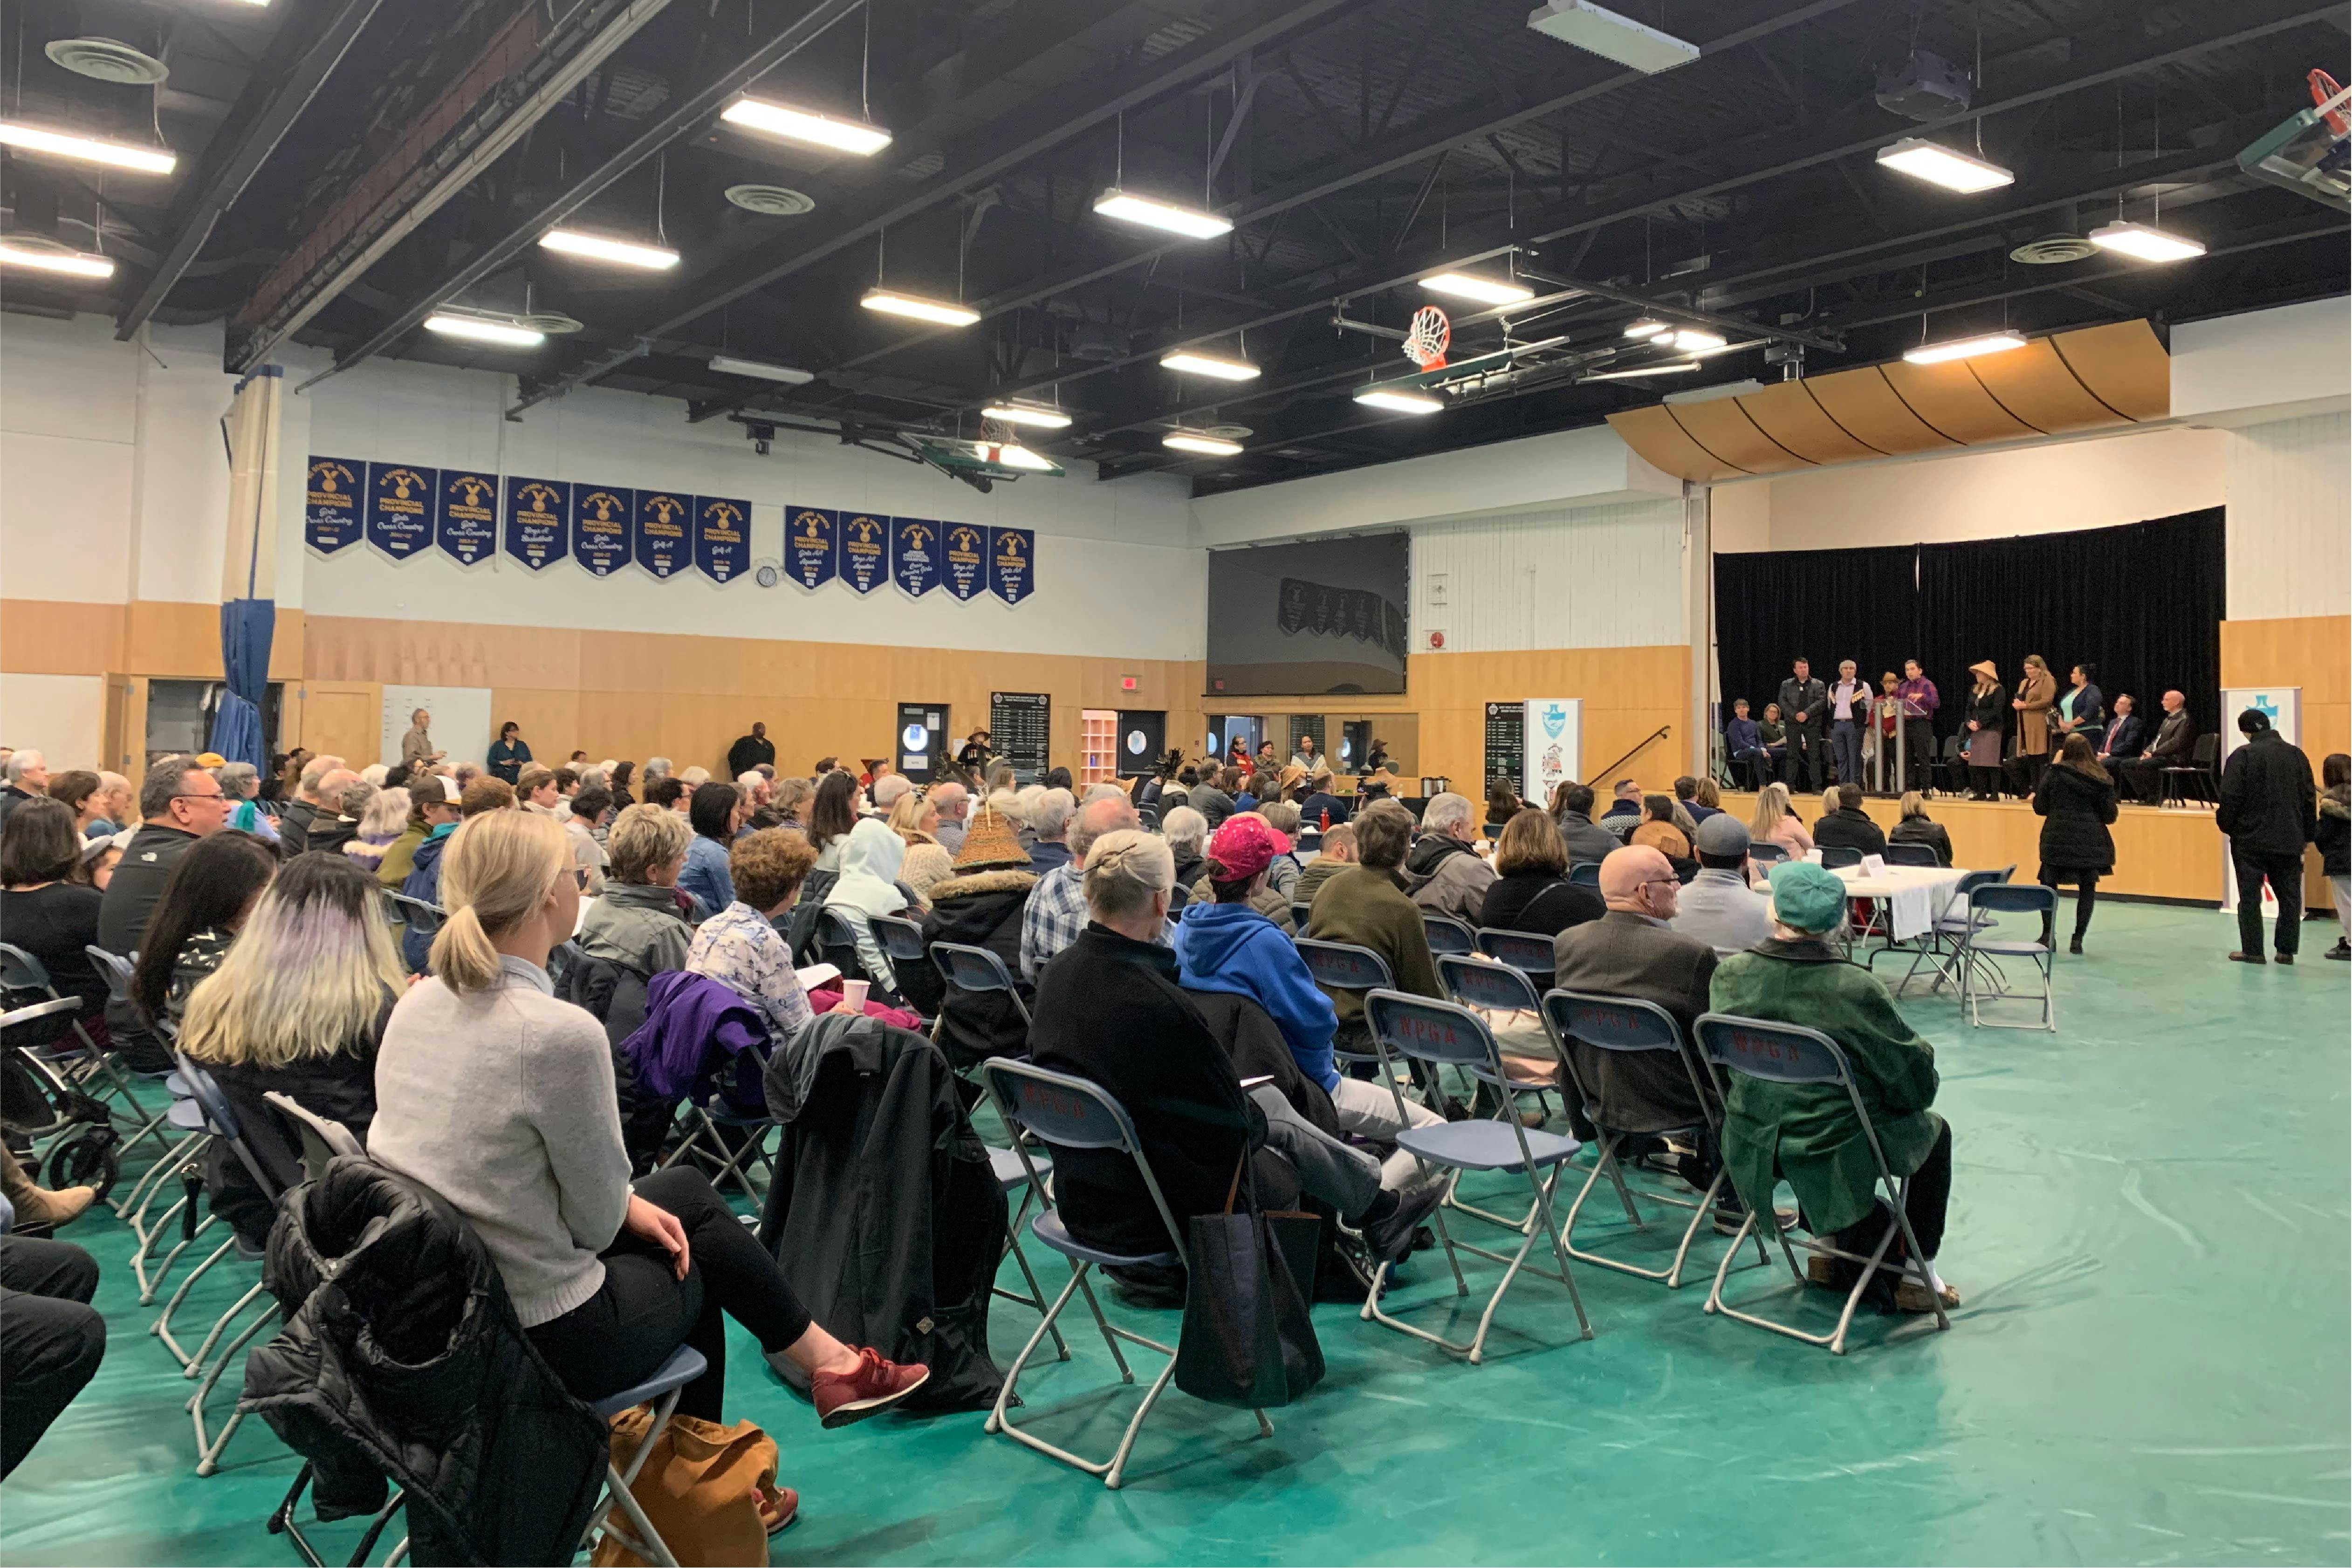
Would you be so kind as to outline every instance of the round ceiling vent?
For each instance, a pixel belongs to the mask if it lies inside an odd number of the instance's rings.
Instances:
[[[1241,441],[1255,434],[1251,427],[1227,423],[1209,425],[1203,428],[1201,433],[1214,438],[1226,441]]]
[[[91,37],[59,39],[44,46],[47,57],[64,68],[90,78],[122,85],[153,85],[165,80],[169,69],[162,61],[120,41]]]
[[[726,200],[739,208],[762,215],[793,216],[803,215],[814,210],[815,204],[812,197],[801,192],[778,185],[757,183],[730,185],[725,192]]]
[[[2073,263],[2089,258],[2097,253],[2097,247],[2083,237],[2069,234],[2053,234],[2026,242],[2010,252],[2010,258],[2021,264],[2037,266]]]
[[[560,313],[544,312],[520,316],[515,319],[517,325],[551,335],[562,335],[580,332],[585,325],[578,319]]]

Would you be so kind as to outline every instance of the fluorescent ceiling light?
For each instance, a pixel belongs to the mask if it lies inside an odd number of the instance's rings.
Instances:
[[[1239,444],[1193,433],[1177,432],[1163,436],[1163,445],[1170,449],[1208,455],[1230,456],[1241,454],[1243,449]]]
[[[1654,319],[1645,317],[1633,322],[1624,329],[1623,336],[1630,339],[1646,340],[1664,338],[1673,331],[1671,325]]]
[[[509,320],[446,312],[435,312],[423,322],[425,329],[442,335],[510,347],[537,347],[545,341],[545,333]]]
[[[979,312],[961,304],[929,299],[877,287],[864,296],[860,303],[867,309],[955,327],[970,326],[982,319]]]
[[[1442,399],[1422,392],[1374,385],[1362,388],[1354,393],[1353,401],[1360,404],[1402,413],[1426,414],[1443,411],[1445,405]]]
[[[0,264],[68,276],[96,279],[110,278],[115,269],[115,261],[103,256],[31,245],[14,238],[0,239]]]
[[[667,248],[565,229],[553,229],[541,235],[539,243],[543,248],[581,257],[652,270],[662,270],[677,266],[680,259],[679,253]]]
[[[2026,346],[2026,339],[2012,330],[1921,346],[1906,351],[1903,357],[1908,362],[1918,364],[1934,364],[2012,350]]]
[[[1105,216],[1156,228],[1197,239],[1212,238],[1232,232],[1234,223],[1220,215],[1126,192],[1116,186],[1106,189],[1094,204],[1094,212]]]
[[[2207,254],[2204,244],[2142,224],[2115,222],[2095,230],[2087,236],[2094,245],[2145,262],[2162,263],[2189,259]]]
[[[2013,183],[2015,175],[2006,168],[1921,139],[1905,138],[1877,151],[1876,161],[1883,166],[1961,193],[1973,193]]]
[[[792,385],[805,384],[814,380],[814,373],[802,369],[719,355],[711,357],[708,362],[709,369],[718,372],[777,382]]]
[[[887,130],[860,121],[847,120],[751,98],[742,98],[729,105],[719,118],[742,128],[808,144],[869,157],[890,144],[893,136]]]
[[[1244,381],[1257,378],[1261,373],[1260,367],[1245,361],[1229,360],[1188,350],[1180,350],[1165,354],[1160,361],[1163,368],[1181,373],[1201,375],[1228,381]]]
[[[1009,444],[993,448],[993,461],[1004,466],[1023,469],[1034,472],[1059,472],[1059,465],[1023,445]]]
[[[1727,340],[1720,334],[1698,329],[1679,329],[1667,335],[1662,335],[1653,340],[1658,346],[1668,346],[1686,351],[1703,351],[1719,350],[1726,346]]]
[[[1013,403],[991,404],[982,410],[982,417],[1004,423],[1054,429],[1067,428],[1072,423],[1072,417],[1056,409],[1041,406]]]
[[[24,151],[100,163],[147,173],[170,174],[176,166],[176,156],[167,149],[138,146],[50,130],[16,121],[0,120],[0,143]]]
[[[1511,281],[1452,271],[1448,271],[1421,278],[1422,287],[1432,291],[1492,305],[1518,304],[1533,298],[1533,290]]]
[[[1653,74],[1688,63],[1700,56],[1698,47],[1583,0],[1549,0],[1528,14],[1527,26],[1546,36],[1600,55],[1631,68]]]
[[[1683,361],[1591,373],[1584,376],[1583,380],[1609,380],[1632,379],[1694,371],[1703,367],[1696,361]]]

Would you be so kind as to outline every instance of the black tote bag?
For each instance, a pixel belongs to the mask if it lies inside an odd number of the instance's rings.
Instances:
[[[1262,1410],[1286,1406],[1306,1394],[1325,1376],[1325,1363],[1291,1260],[1291,1241],[1304,1239],[1303,1256],[1311,1257],[1320,1221],[1309,1213],[1233,1212],[1241,1173],[1238,1166],[1224,1213],[1191,1218],[1187,1293],[1173,1375],[1175,1385],[1196,1399],[1233,1407]]]

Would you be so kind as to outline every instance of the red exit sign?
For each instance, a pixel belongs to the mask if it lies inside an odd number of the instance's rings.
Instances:
[[[1139,686],[1139,682],[1137,677],[1130,675],[1121,676],[1120,684],[1122,690],[1131,692],[1136,691]]]

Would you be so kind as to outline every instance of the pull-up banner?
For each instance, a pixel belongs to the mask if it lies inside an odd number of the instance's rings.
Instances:
[[[658,580],[665,580],[689,567],[693,557],[688,530],[693,505],[689,497],[663,491],[641,490],[635,492],[633,541],[635,558],[638,565]]]
[[[1034,584],[1034,530],[998,528],[991,528],[991,589],[1008,604],[1017,604],[1032,593]]]
[[[572,486],[563,482],[515,476],[508,481],[504,547],[506,553],[536,572],[562,559],[569,553],[569,519]]]
[[[944,579],[947,589],[958,601],[968,601],[986,590],[987,579],[987,540],[985,528],[959,522],[944,523]]]
[[[443,470],[438,489],[439,501],[435,531],[437,549],[464,566],[471,566],[493,554],[497,549],[499,482],[494,475],[458,470]]]
[[[630,535],[632,493],[625,488],[581,484],[572,486],[572,529],[573,555],[578,563],[598,578],[610,576],[626,565],[631,558]]]
[[[941,575],[940,543],[941,526],[937,520],[894,517],[891,529],[893,578],[908,595],[919,598],[939,585]]]
[[[842,520],[842,539],[840,556],[840,575],[860,595],[870,593],[887,579],[888,531],[887,519],[865,514],[844,514]]]
[[[409,559],[431,545],[434,528],[433,512],[439,470],[383,464],[370,465],[365,528],[368,542],[397,561]]]
[[[715,582],[726,583],[743,570],[748,557],[751,506],[747,500],[698,496],[693,498],[694,558],[697,568]]]
[[[329,555],[360,540],[362,532],[361,508],[366,490],[367,464],[312,455],[309,461],[306,486],[305,540],[310,548]]]
[[[838,513],[826,508],[792,507],[787,512],[786,549],[788,576],[805,589],[814,590],[834,580],[837,572],[840,525]]]

